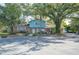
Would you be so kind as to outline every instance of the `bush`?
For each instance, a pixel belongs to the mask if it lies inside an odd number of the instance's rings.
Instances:
[[[11,32],[10,35],[16,35],[16,33],[15,32]]]
[[[26,32],[25,35],[26,36],[30,34],[29,32]]]
[[[8,31],[6,30],[1,31],[5,33]]]
[[[27,33],[25,31],[21,31],[18,33]]]
[[[47,34],[47,32],[41,32],[43,31],[35,33],[32,35],[35,36]]]
[[[55,28],[51,28],[51,34],[52,34],[56,33],[56,29]]]
[[[9,35],[2,35],[1,38],[5,38]]]
[[[37,36],[38,34],[39,33],[34,33],[33,36]]]
[[[65,28],[68,33],[76,33],[77,30],[76,29],[74,26],[72,27],[73,26],[69,26]]]

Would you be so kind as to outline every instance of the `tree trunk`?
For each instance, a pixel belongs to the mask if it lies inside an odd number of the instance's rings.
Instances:
[[[55,26],[56,30],[56,34],[61,34],[61,24],[62,20],[61,22],[58,18],[55,22],[56,28]]]
[[[13,34],[13,26],[11,26],[11,31]]]
[[[79,25],[78,27],[78,35],[79,33]]]
[[[56,25],[56,33],[59,34],[61,33],[60,26],[60,24],[58,23],[54,24]]]
[[[13,25],[10,25],[10,32],[13,33]]]
[[[13,32],[16,33],[17,31],[17,26],[15,24],[13,27]]]

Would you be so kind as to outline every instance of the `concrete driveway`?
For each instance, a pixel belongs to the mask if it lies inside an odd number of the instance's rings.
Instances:
[[[31,37],[33,36],[26,36],[28,37],[24,36],[17,36],[4,38],[0,38],[0,55],[79,55],[79,35],[71,34],[67,34],[66,33],[67,37],[62,37],[48,36],[37,36]]]

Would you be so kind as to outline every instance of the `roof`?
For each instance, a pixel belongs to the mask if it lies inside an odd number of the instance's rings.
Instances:
[[[29,27],[32,28],[45,28],[46,25],[44,20],[31,20],[29,23]]]

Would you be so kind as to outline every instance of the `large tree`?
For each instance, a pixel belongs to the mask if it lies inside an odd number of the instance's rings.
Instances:
[[[4,7],[3,5],[2,12],[0,15],[1,21],[6,25],[10,27],[12,33],[13,31],[13,26],[17,23],[19,22],[19,18],[21,15],[21,9],[19,5],[20,4],[12,4],[8,3],[7,5],[6,3]]]
[[[72,3],[68,4],[64,3],[52,3],[54,4],[48,3],[50,4],[33,4],[34,8],[37,14],[38,13],[40,15],[46,16],[50,18],[52,20],[53,20],[56,26],[56,33],[59,34],[61,33],[61,26],[62,20],[68,17],[70,16],[68,15],[75,13],[73,12],[77,13],[75,12],[79,11],[79,4]]]

